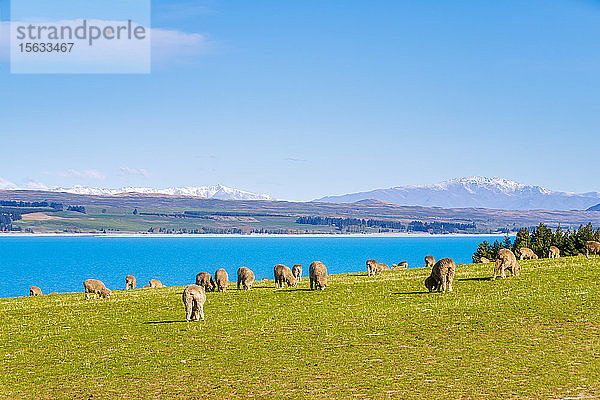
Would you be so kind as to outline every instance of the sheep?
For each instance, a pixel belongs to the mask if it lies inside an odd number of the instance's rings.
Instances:
[[[88,299],[90,294],[94,294],[95,299],[97,293],[100,297],[107,298],[111,296],[111,290],[107,289],[103,282],[95,279],[88,279],[84,281],[85,297],[86,301]]]
[[[367,271],[368,276],[373,275],[375,275],[378,271],[378,265],[377,261],[373,260],[374,259],[370,259],[366,261]]]
[[[274,267],[275,287],[278,288],[283,288],[284,283],[286,283],[288,287],[295,286],[297,285],[297,281],[292,272],[291,268],[281,264],[279,264]]]
[[[408,262],[406,261],[400,261],[402,262],[398,263],[396,269],[407,269],[408,267]]]
[[[510,270],[514,276],[520,276],[520,267],[513,252],[509,249],[499,249],[498,255],[494,269],[493,280],[495,280],[499,273],[503,279],[506,277],[506,270]]]
[[[589,258],[590,253],[594,255],[596,255],[600,254],[600,242],[594,241],[586,241],[585,248],[586,246],[586,258]]]
[[[480,257],[480,258],[479,262],[482,263],[488,263],[491,261],[488,258],[484,257]]]
[[[37,296],[42,295],[42,292],[40,288],[35,286],[31,286],[29,292],[29,296]]]
[[[206,300],[206,296],[205,291],[203,286],[195,285],[190,285],[185,288],[183,293],[182,298],[186,311],[186,321],[190,323],[190,320],[197,321],[201,320],[204,321],[204,314],[203,307]]]
[[[154,279],[153,279],[149,281],[149,287],[152,288],[159,288],[164,287],[166,286],[162,284],[161,281]]]
[[[389,266],[383,263],[379,263],[373,259],[369,259],[366,263],[367,265],[367,269],[368,275],[374,275],[381,274],[382,271],[386,270],[390,270]]]
[[[240,267],[237,272],[237,287],[239,291],[241,286],[242,286],[244,290],[248,290],[252,288],[255,277],[254,273],[247,267]]]
[[[436,261],[434,257],[430,255],[427,255],[425,258],[425,267],[432,267],[435,265]]]
[[[302,273],[302,266],[299,264],[295,264],[292,268],[292,272],[297,281],[300,281]]]
[[[309,268],[310,288],[311,290],[319,288],[320,290],[324,290],[327,285],[327,270],[324,264],[320,261],[316,261],[311,264]]]
[[[218,290],[222,292],[225,292],[227,288],[229,283],[228,276],[227,272],[223,269],[222,268],[215,270],[215,280]]]
[[[554,246],[551,246],[549,247],[548,258],[559,258],[560,256],[560,250],[558,247]]]
[[[445,292],[452,292],[452,285],[456,267],[455,262],[449,258],[444,258],[440,260],[433,266],[431,274],[425,281],[425,285],[430,292],[435,290]]]
[[[205,272],[201,272],[196,275],[196,285],[201,286],[204,288],[205,292],[211,291],[215,291],[214,290],[216,286],[211,275],[209,273]]]
[[[126,278],[126,286],[125,290],[131,289],[135,289],[136,287],[136,279],[135,277],[131,275],[127,275]]]
[[[532,259],[538,259],[538,257],[530,248],[524,247],[520,249],[520,255],[519,259],[521,260]]]
[[[145,285],[142,287],[144,289],[151,288],[151,285],[149,284]]]

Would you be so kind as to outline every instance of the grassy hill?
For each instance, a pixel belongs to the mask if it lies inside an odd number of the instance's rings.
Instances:
[[[260,282],[249,292],[231,290],[226,293],[207,293],[205,322],[185,323],[180,287],[113,292],[112,298],[85,301],[82,293],[53,295],[30,298],[0,299],[0,398],[150,398],[273,398],[281,396],[327,398],[586,398],[600,395],[600,260],[577,257],[554,260],[524,261],[521,277],[490,281],[492,265],[458,265],[453,294],[425,293],[423,282],[429,271],[423,268],[391,272],[372,278],[363,273],[330,276],[330,287],[321,292],[309,292],[306,277],[298,288],[275,290],[273,281]]]

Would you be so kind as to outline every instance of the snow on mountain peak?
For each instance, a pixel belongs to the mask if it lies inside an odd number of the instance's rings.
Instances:
[[[378,189],[370,191],[336,196],[328,196],[317,201],[328,202],[354,202],[367,199],[377,199],[401,205],[412,205],[454,208],[474,207],[479,208],[512,209],[556,209],[560,210],[583,209],[600,202],[600,194],[596,193],[577,194],[565,192],[551,191],[543,187],[523,184],[503,178],[492,178],[480,176],[457,178],[434,184],[425,185],[401,186],[385,189]]]
[[[128,193],[157,194],[196,197],[226,200],[272,200],[271,196],[264,194],[257,194],[217,184],[209,186],[171,187],[162,189],[158,189],[147,187],[124,187],[117,189],[87,187],[79,185],[76,185],[70,188],[57,188],[49,189],[50,191],[71,193],[85,195],[119,195]]]

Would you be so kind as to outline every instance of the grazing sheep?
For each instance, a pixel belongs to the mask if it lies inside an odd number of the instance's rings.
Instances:
[[[159,288],[164,287],[166,286],[162,284],[161,281],[154,279],[153,279],[149,281],[149,284],[151,288]]]
[[[252,288],[253,283],[255,278],[254,274],[249,268],[245,267],[240,267],[237,272],[237,287],[239,291],[241,285],[245,291],[249,289]]]
[[[520,249],[520,255],[519,259],[521,260],[532,259],[538,259],[538,257],[530,248],[524,247]]]
[[[295,264],[292,268],[292,272],[297,281],[300,281],[302,273],[302,266],[299,264]]]
[[[427,255],[425,258],[425,267],[432,267],[435,265],[436,261],[434,257],[430,255]]]
[[[446,291],[450,292],[453,290],[452,285],[456,267],[455,262],[449,258],[443,258],[436,263],[433,267],[430,277],[426,279],[425,284],[429,291],[437,290],[445,293]]]
[[[209,273],[205,272],[201,272],[196,275],[196,285],[201,286],[204,288],[205,292],[212,291],[214,291],[216,285],[215,284],[212,277]]]
[[[378,262],[372,259],[370,259],[366,261],[366,263],[368,276],[377,274],[378,272]]]
[[[403,261],[397,264],[393,264],[391,267],[391,270],[399,270],[406,269],[408,268],[408,264],[407,261]]]
[[[37,296],[42,295],[42,292],[40,288],[35,286],[31,286],[29,292],[29,296]]]
[[[111,295],[111,290],[107,289],[103,282],[95,279],[89,279],[84,281],[85,297],[86,301],[88,299],[90,294],[94,294],[95,299],[97,293],[100,297],[107,298]]]
[[[131,275],[127,275],[126,278],[126,286],[125,290],[131,289],[135,289],[136,287],[136,279],[135,277]]]
[[[188,323],[191,320],[195,321],[204,320],[204,314],[203,307],[206,300],[206,296],[205,291],[203,286],[195,285],[188,285],[184,290],[182,298],[186,311],[186,319]]]
[[[559,258],[560,256],[560,250],[558,247],[554,246],[550,246],[549,249],[548,257],[551,258]]]
[[[390,270],[389,266],[383,263],[378,263],[377,261],[370,259],[371,260],[367,260],[367,269],[368,275],[376,275],[381,274],[382,271],[386,270]]]
[[[600,254],[600,242],[594,241],[587,241],[585,247],[586,245],[586,258],[589,258],[590,253],[591,254],[596,255]]]
[[[56,295],[59,293],[55,292],[53,292],[48,295]]]
[[[297,285],[297,281],[293,274],[291,269],[285,265],[279,264],[274,267],[275,287],[278,288],[283,288],[284,283],[287,283],[287,287],[295,286]]]
[[[325,266],[322,262],[316,261],[311,264],[309,268],[310,288],[311,290],[319,288],[320,290],[324,290],[327,285],[327,270]]]
[[[482,263],[488,263],[491,261],[488,258],[484,257],[480,257],[480,258],[479,262]]]
[[[520,267],[513,252],[509,249],[499,249],[498,255],[494,269],[493,280],[495,280],[499,273],[503,279],[506,277],[506,270],[510,270],[514,276],[519,276],[520,272]]]
[[[151,286],[152,285],[149,284],[145,285],[141,288],[144,288],[142,289],[151,288]]]
[[[225,292],[227,288],[229,283],[228,276],[227,272],[224,269],[220,268],[222,269],[217,269],[215,273],[215,280],[218,290],[222,292]]]

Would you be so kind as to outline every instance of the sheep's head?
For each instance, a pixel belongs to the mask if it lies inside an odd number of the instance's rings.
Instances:
[[[101,288],[100,295],[105,298],[106,298],[110,297],[111,293],[111,291],[107,288],[103,288],[102,290]]]
[[[438,286],[436,281],[434,277],[430,275],[425,281],[425,285],[429,292],[430,292],[434,291],[437,287]]]

